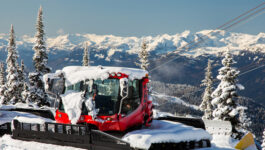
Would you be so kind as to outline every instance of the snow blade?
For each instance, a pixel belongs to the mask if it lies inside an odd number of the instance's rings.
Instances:
[[[177,143],[156,143],[152,144],[150,148],[148,149],[151,150],[160,150],[164,149],[175,150],[186,150],[190,149],[201,148],[210,147],[211,145],[209,140],[199,140],[201,141],[196,142],[198,141],[183,142]]]
[[[22,123],[17,120],[13,120],[13,125],[12,138],[17,139],[29,141],[33,141],[52,144],[82,148],[94,150],[111,150],[130,149],[129,144],[117,138],[100,131],[96,130],[92,130],[88,124],[88,126],[82,125],[74,125],[66,124],[52,123],[38,124]]]
[[[11,108],[9,109],[0,109],[0,110],[5,111],[13,111],[24,112],[33,114],[39,116],[46,118],[48,118],[54,120],[55,120],[53,114],[50,110],[46,109],[38,109],[22,108]]]
[[[167,116],[165,117],[159,117],[155,119],[158,120],[166,120],[170,121],[177,122],[190,126],[192,126],[196,128],[200,128],[205,130],[205,128],[204,121],[202,119],[198,118],[191,118],[177,117],[171,116]]]
[[[230,121],[213,120],[203,120],[206,127],[207,132],[208,132],[212,135],[231,135],[232,133],[232,125]]]

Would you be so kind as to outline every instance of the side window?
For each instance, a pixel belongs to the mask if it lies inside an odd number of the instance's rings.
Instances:
[[[74,91],[78,91],[78,92],[83,90],[83,81],[79,82],[75,84],[74,85],[73,89]]]
[[[68,86],[66,87],[65,92],[71,90],[73,90],[73,85]]]
[[[65,92],[71,90],[78,91],[76,92],[83,91],[84,87],[83,84],[84,86],[83,82],[84,83],[82,80],[81,82],[79,82],[73,85],[71,85],[67,87],[66,88]]]
[[[129,86],[133,87],[133,97],[136,98],[140,98],[140,81],[138,80],[132,80],[134,81],[129,81]]]
[[[132,80],[134,81],[129,81],[129,85],[132,89],[133,94],[131,98],[127,99],[124,100],[123,107],[123,112],[127,114],[127,115],[131,113],[132,112],[137,109],[141,102],[140,93],[140,81],[138,80]]]

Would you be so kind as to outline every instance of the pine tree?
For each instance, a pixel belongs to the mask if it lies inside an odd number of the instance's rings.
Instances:
[[[10,34],[9,41],[7,49],[8,49],[8,55],[6,60],[7,66],[7,79],[6,86],[7,90],[5,91],[5,95],[9,102],[13,104],[18,103],[16,102],[21,101],[21,93],[19,93],[19,88],[20,84],[18,76],[18,65],[17,61],[18,57],[18,53],[16,49],[15,38],[14,32],[13,25],[11,25],[11,29]]]
[[[265,150],[265,130],[264,128],[263,137],[263,141],[261,147],[262,145],[262,150]]]
[[[142,69],[147,70],[149,65],[148,56],[149,58],[149,52],[147,50],[147,44],[144,40],[141,47],[141,49],[138,53],[139,61],[141,63],[136,63],[136,65],[140,66]]]
[[[25,67],[24,62],[25,61],[21,60],[20,75],[19,73],[20,77],[19,75],[21,82],[21,91],[22,101],[26,103],[30,103],[29,102],[28,98],[30,93],[29,92],[29,86],[27,80],[27,76],[25,72]]]
[[[18,70],[18,76],[19,86],[18,87],[19,93],[22,93],[24,89],[25,77],[24,66],[24,62],[25,61],[21,60],[21,65]],[[21,101],[24,102],[25,102],[23,98],[21,96]]]
[[[34,47],[33,48],[34,52],[35,51],[33,58],[34,65],[36,70],[36,72],[43,73],[41,74],[49,73],[51,69],[47,65],[48,60],[48,56],[46,52],[46,50],[44,38],[45,33],[44,32],[44,27],[42,18],[43,13],[42,12],[42,7],[40,7],[38,14],[36,28],[37,31],[35,36],[36,38],[36,42]]]
[[[245,110],[247,110],[247,107],[239,106],[238,105],[237,109],[239,113],[239,125],[236,127],[240,132],[247,133],[251,124],[252,123],[250,119],[246,114]]]
[[[5,73],[4,64],[2,61],[0,64],[0,105],[2,104],[6,104],[7,102],[7,100],[4,94],[5,90],[6,92],[5,82],[6,84]]]
[[[29,87],[27,83],[25,82],[24,81],[23,92],[21,94],[23,101],[27,103],[28,105],[31,101],[29,97],[30,95]]]
[[[44,88],[44,84],[42,80],[42,76],[47,73],[49,73],[51,69],[47,66],[48,56],[46,52],[46,50],[44,38],[44,27],[42,19],[42,7],[40,7],[38,14],[36,27],[37,31],[35,36],[36,38],[36,43],[34,47],[33,48],[35,52],[33,58],[33,60],[35,68],[35,72],[29,73],[29,93],[30,93],[28,97],[29,101],[36,103],[39,106],[48,105],[47,99],[47,95],[45,92]]]
[[[44,91],[44,85],[40,77],[41,76],[40,73],[35,72],[31,72],[30,74],[29,72],[29,87],[28,92],[29,90],[29,95],[27,97],[26,101],[28,102],[37,104],[39,106],[47,105],[47,96],[45,92]],[[27,90],[26,88],[25,90]]]
[[[83,66],[90,66],[89,61],[89,54],[87,45],[85,44],[83,56]]]
[[[239,110],[237,107],[236,99],[237,95],[237,89],[241,89],[245,88],[241,85],[236,83],[239,72],[236,68],[231,67],[235,62],[232,57],[232,55],[228,52],[227,52],[224,59],[222,61],[223,67],[219,69],[219,75],[216,77],[221,81],[217,88],[212,94],[213,99],[211,103],[212,103],[212,105],[217,107],[213,110],[213,115],[214,119],[217,119],[226,121],[230,121],[233,127],[232,130],[232,137],[235,138],[239,139],[245,134],[240,131],[240,129]]]
[[[211,103],[212,98],[211,96],[213,88],[212,89],[213,79],[211,69],[212,69],[211,64],[211,60],[208,60],[208,65],[206,69],[205,78],[202,82],[201,86],[205,86],[206,87],[204,92],[203,95],[202,100],[203,98],[202,102],[199,107],[200,107],[201,110],[204,111],[204,115],[203,118],[206,119],[213,119],[213,118],[212,114],[213,110]]]

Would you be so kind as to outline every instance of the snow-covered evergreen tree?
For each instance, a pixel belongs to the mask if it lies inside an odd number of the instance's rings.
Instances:
[[[265,150],[265,130],[264,128],[263,135],[263,141],[261,147],[262,145],[262,150]]]
[[[44,84],[41,79],[41,74],[37,72],[33,72],[29,73],[29,90],[28,88],[29,93],[25,101],[32,103],[34,103],[38,105],[38,106],[49,105],[47,101],[47,95],[44,90]]]
[[[2,104],[6,104],[7,102],[7,100],[4,94],[5,90],[6,92],[5,82],[6,84],[5,73],[4,64],[2,61],[0,64],[0,105]]]
[[[11,25],[11,29],[10,34],[9,41],[7,49],[8,49],[8,55],[6,60],[7,66],[7,79],[6,86],[7,90],[5,91],[5,95],[8,101],[9,102],[13,104],[18,103],[16,102],[21,101],[21,93],[19,93],[19,89],[20,83],[18,75],[18,65],[17,61],[18,57],[18,53],[16,49],[15,38],[14,32],[13,25]]]
[[[47,73],[49,73],[51,71],[50,67],[47,66],[48,56],[46,52],[46,50],[44,38],[44,27],[42,17],[42,7],[40,7],[38,14],[36,27],[37,31],[35,36],[36,38],[36,42],[34,47],[33,48],[35,52],[33,58],[33,60],[35,68],[35,72],[29,73],[29,89],[30,93],[28,97],[29,101],[36,103],[39,106],[47,105],[47,95],[45,92],[44,88],[44,84],[42,80],[42,76]]]
[[[235,62],[232,57],[232,55],[228,52],[227,52],[224,59],[222,61],[223,67],[219,69],[219,75],[216,77],[221,81],[219,84],[217,88],[212,94],[213,99],[211,103],[212,103],[212,105],[216,107],[213,112],[213,116],[215,120],[216,119],[227,121],[230,121],[233,127],[232,132],[232,137],[238,139],[242,137],[244,133],[242,133],[240,128],[242,128],[240,123],[239,114],[239,110],[236,101],[235,102],[237,95],[237,89],[244,89],[244,88],[241,84],[237,84],[237,78],[239,74],[239,72],[236,68],[232,68],[232,64],[236,63]]]
[[[252,123],[250,119],[246,114],[245,110],[247,110],[247,107],[239,106],[238,105],[237,110],[239,113],[239,126],[238,124],[237,130],[238,130],[244,133],[248,132],[248,130],[251,124]]]
[[[89,62],[89,54],[87,45],[85,44],[84,48],[83,59],[83,66],[89,66],[90,65]]]
[[[208,65],[206,69],[205,78],[202,82],[201,86],[205,86],[206,87],[204,93],[203,92],[202,102],[199,107],[200,107],[200,110],[204,111],[204,114],[203,119],[211,119],[213,118],[212,114],[213,110],[211,102],[212,98],[211,96],[213,88],[212,86],[213,82],[212,72],[211,71],[212,69],[211,64],[211,60],[208,60]]]
[[[149,65],[148,56],[149,58],[149,52],[147,50],[147,44],[144,40],[141,47],[141,49],[138,53],[139,61],[140,62],[135,64],[139,66],[143,69],[146,70],[147,70]]]
[[[24,65],[24,61],[22,59],[21,61],[21,65],[18,69],[18,74],[19,86],[18,87],[19,93],[22,93],[24,89],[24,83],[26,82],[25,79]],[[25,102],[23,98],[21,96],[21,101],[24,102]]]
[[[25,81],[24,83],[23,90],[21,94],[23,101],[27,103],[28,105],[31,101],[29,97],[30,95],[29,87],[27,83]]]
[[[41,74],[49,73],[51,71],[50,67],[47,66],[48,58],[48,56],[46,52],[46,48],[44,38],[45,33],[44,32],[44,28],[42,16],[43,15],[42,11],[42,7],[40,7],[38,14],[36,28],[37,31],[35,36],[36,40],[35,47],[34,45],[33,49],[35,52],[33,58],[34,65],[36,70],[36,72],[43,73]]]
[[[21,60],[20,75],[20,79],[22,82],[21,87],[21,91],[22,101],[28,103],[29,103],[29,102],[28,98],[30,94],[29,89],[29,85],[27,81],[27,76],[25,72],[25,67],[24,62],[25,61]]]

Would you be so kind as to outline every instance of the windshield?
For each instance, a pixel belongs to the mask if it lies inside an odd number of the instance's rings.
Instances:
[[[79,92],[82,91],[86,91],[85,93],[86,101],[90,97],[94,99],[95,101],[96,109],[99,109],[98,115],[105,115],[107,116],[112,115],[118,112],[119,110],[120,102],[121,98],[120,93],[120,81],[119,79],[111,78],[113,79],[97,80],[88,80],[79,82],[73,85],[67,86],[65,92],[72,90]],[[132,96],[129,98],[124,99],[123,103],[122,112],[126,114],[130,113],[138,107],[140,103],[140,81],[138,80],[132,80],[134,81],[129,81],[129,87],[131,87]],[[83,102],[82,111],[82,115],[87,115],[88,113],[87,109],[84,103]],[[125,107],[129,105],[129,108]]]
[[[119,93],[119,80],[117,79],[107,79],[103,80],[94,80],[93,86],[92,87],[88,85],[87,84],[88,91],[86,94],[86,98],[91,97],[93,97],[95,101],[96,107],[96,109],[99,109],[98,115],[112,115],[117,111],[118,107],[118,101],[120,100]]]
[[[112,115],[116,113],[118,111],[119,101],[121,99],[119,95],[119,79],[107,79],[103,80],[93,80],[93,84],[89,84],[92,83],[88,80],[79,82],[73,85],[67,86],[65,92],[66,92],[70,90],[78,91],[86,91],[86,92],[85,96],[87,100],[89,97],[93,97],[95,101],[96,107],[96,109],[99,109],[98,115]],[[82,114],[85,115],[88,113],[87,108],[86,110],[85,104],[83,104],[82,109]]]

